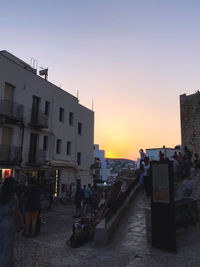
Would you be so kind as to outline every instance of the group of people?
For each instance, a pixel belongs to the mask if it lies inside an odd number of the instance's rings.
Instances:
[[[193,162],[193,153],[189,150],[187,146],[185,146],[183,152],[179,151],[177,154],[176,150],[173,155],[170,158],[164,157],[164,154],[160,151],[159,154],[159,160],[161,161],[165,160],[166,161],[172,161],[173,165],[173,170],[174,180],[175,182],[179,182],[190,175],[190,170],[193,165],[196,162]],[[162,155],[163,154],[163,157]]]
[[[38,186],[33,182],[27,187],[19,187],[13,177],[10,177],[5,179],[4,183],[0,185],[0,260],[1,266],[14,266],[13,257],[14,240],[15,236],[16,229],[24,231],[24,236],[29,237],[35,237],[38,218],[41,208],[42,192]]]
[[[194,162],[192,159],[193,154],[192,153],[188,148],[189,147],[185,146],[183,152],[179,151],[180,152],[175,151],[173,155],[170,158],[166,157],[162,151],[159,151],[158,160],[161,161],[172,161],[174,180],[175,182],[179,182],[190,175],[190,168],[194,165],[195,168],[200,168],[200,158],[198,154],[196,152],[194,155]],[[151,196],[151,186],[150,165],[150,161],[149,157],[147,157],[142,148],[139,152],[140,154],[140,184],[144,185],[145,192],[147,196]]]
[[[91,212],[98,208],[98,205],[100,200],[99,195],[95,186],[92,186],[91,188],[91,184],[88,184],[88,186],[84,185],[83,189],[80,184],[78,184],[75,196],[76,212],[75,218],[76,217],[81,217],[84,211],[87,213],[87,212]]]

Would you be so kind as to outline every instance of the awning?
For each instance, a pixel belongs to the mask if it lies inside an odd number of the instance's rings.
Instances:
[[[51,166],[47,166],[43,165],[45,166],[36,166],[38,167],[34,166],[25,166],[21,167],[21,170],[24,171],[49,171],[47,170],[51,171],[52,169],[52,167]]]
[[[77,162],[73,161],[57,161],[53,160],[55,161],[50,161],[49,165],[52,167],[56,167],[69,168],[76,168],[74,169],[78,168]]]
[[[12,165],[0,165],[0,169],[8,169],[17,170],[21,170],[22,168],[18,166]]]

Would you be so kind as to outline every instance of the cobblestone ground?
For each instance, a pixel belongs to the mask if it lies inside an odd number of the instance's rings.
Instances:
[[[194,227],[189,229],[185,232],[177,237],[178,254],[164,252],[154,249],[147,243],[146,237],[145,214],[144,207],[148,205],[148,201],[144,196],[143,192],[140,192],[127,211],[124,215],[110,243],[104,247],[96,247],[94,242],[89,242],[79,248],[72,248],[65,242],[69,238],[72,232],[71,228],[73,221],[74,207],[61,205],[53,207],[53,211],[42,215],[44,220],[46,220],[46,224],[42,224],[41,235],[33,239],[24,238],[18,233],[16,237],[16,246],[15,250],[16,262],[16,266],[21,267],[26,267],[39,266],[43,267],[48,266],[54,267],[71,266],[129,266],[200,266],[200,233],[199,226]]]

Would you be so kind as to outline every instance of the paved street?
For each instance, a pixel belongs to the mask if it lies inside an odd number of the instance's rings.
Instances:
[[[200,266],[200,235],[199,226],[188,229],[185,233],[178,236],[177,240],[178,254],[164,252],[154,249],[147,243],[145,232],[145,214],[144,207],[148,205],[148,201],[141,191],[136,198],[131,204],[121,221],[119,226],[114,235],[110,243],[105,247],[96,247],[94,242],[87,243],[79,248],[71,248],[66,242],[72,232],[71,228],[73,220],[72,216],[74,213],[74,207],[70,206],[59,205],[54,207],[52,212],[43,214],[43,220],[46,220],[46,224],[42,225],[41,235],[34,239],[27,239],[18,234],[16,238],[16,260],[17,266],[23,267],[40,266],[50,266],[54,267],[71,266],[144,266]]]

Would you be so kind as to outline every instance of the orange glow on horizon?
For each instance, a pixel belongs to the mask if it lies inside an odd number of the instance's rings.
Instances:
[[[109,152],[105,151],[105,157],[108,158],[120,158],[120,156],[116,154],[112,151],[107,151]]]
[[[139,101],[137,94],[134,99],[128,98],[123,98],[120,92],[120,100],[119,96],[115,96],[115,104],[111,105],[108,97],[100,101],[101,104],[95,112],[95,144],[100,144],[100,149],[105,150],[105,157],[110,158],[123,158],[135,160],[140,157],[139,152],[141,148],[144,150],[151,148],[160,148],[164,146],[173,148],[180,143],[180,125],[179,106],[170,109],[165,107],[163,102],[151,104],[148,98],[143,98],[143,102]],[[158,105],[163,106],[158,113]],[[121,101],[125,99],[125,104]],[[173,120],[169,119],[173,117]]]

